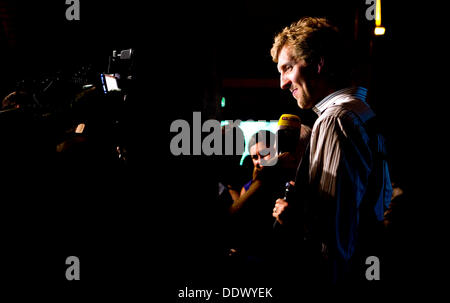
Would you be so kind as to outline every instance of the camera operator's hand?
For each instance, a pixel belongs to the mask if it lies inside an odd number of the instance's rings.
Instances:
[[[261,166],[260,168],[254,167],[253,169],[252,178],[253,180],[260,179],[262,171],[263,168]]]

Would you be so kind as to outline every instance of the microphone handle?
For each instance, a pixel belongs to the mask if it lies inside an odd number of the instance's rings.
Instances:
[[[287,201],[287,199],[288,193],[292,185],[291,186],[290,182],[286,182],[285,189],[285,193],[283,199],[283,200]],[[273,228],[277,228],[276,227],[278,224],[277,218],[276,217],[273,224]]]

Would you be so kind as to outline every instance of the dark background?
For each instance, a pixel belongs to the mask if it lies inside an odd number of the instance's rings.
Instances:
[[[171,302],[177,289],[189,285],[227,287],[230,277],[220,260],[221,239],[224,233],[213,201],[217,184],[217,169],[210,157],[198,156],[176,157],[170,154],[169,143],[174,134],[169,132],[171,121],[184,119],[191,123],[193,111],[201,111],[203,119],[277,120],[282,113],[297,113],[308,122],[308,113],[299,111],[290,95],[279,89],[276,65],[271,61],[270,50],[274,35],[284,27],[304,16],[325,16],[336,22],[354,42],[356,49],[354,60],[358,83],[369,88],[371,104],[382,121],[390,158],[392,178],[413,196],[403,246],[405,258],[400,260],[406,286],[428,279],[422,268],[426,238],[421,220],[416,214],[417,205],[425,202],[421,195],[424,182],[423,168],[429,166],[429,157],[425,150],[429,136],[427,132],[433,113],[430,109],[436,90],[435,75],[429,69],[437,55],[433,42],[440,34],[428,21],[439,8],[430,6],[414,6],[403,3],[382,2],[382,21],[387,33],[381,37],[372,36],[374,22],[365,20],[366,1],[301,1],[285,2],[233,1],[186,1],[159,3],[136,1],[81,1],[81,21],[66,21],[64,0],[45,3],[38,1],[0,1],[0,91],[2,98],[15,89],[16,82],[25,79],[38,79],[59,71],[71,73],[88,64],[96,70],[105,72],[108,57],[114,49],[135,48],[137,56],[136,86],[126,108],[124,123],[128,137],[130,164],[125,170],[118,170],[106,161],[69,164],[66,168],[55,164],[53,152],[47,153],[40,148],[41,142],[20,141],[21,157],[3,160],[9,169],[2,180],[2,233],[5,239],[2,259],[6,265],[5,277],[14,284],[37,286],[42,290],[64,289],[71,294],[93,292],[99,296],[143,294],[151,298],[157,289]],[[70,283],[64,279],[65,258],[70,255],[80,256],[82,282]],[[107,104],[96,112],[99,116],[110,111]],[[225,109],[219,107],[222,96],[228,101]]]

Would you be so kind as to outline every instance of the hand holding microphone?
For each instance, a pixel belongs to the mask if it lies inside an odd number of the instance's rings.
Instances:
[[[278,155],[285,153],[291,154],[289,157],[285,157],[287,162],[290,162],[283,166],[287,167],[291,166],[296,167],[297,163],[295,159],[295,155],[300,138],[301,130],[301,120],[297,115],[289,114],[282,114],[278,121],[277,140],[277,147]],[[282,223],[282,217],[285,209],[288,205],[287,199],[288,201],[289,192],[292,191],[295,183],[292,181],[286,182],[284,196],[282,199],[277,199],[273,211],[272,216],[276,218],[273,225],[274,229],[278,223]],[[280,158],[286,155],[286,154],[280,157]]]
[[[273,214],[272,214],[275,219],[273,226],[275,228],[277,224],[277,222],[282,223],[282,219],[280,217],[283,213],[286,207],[288,207],[288,202],[287,202],[289,195],[290,192],[292,191],[295,184],[293,181],[291,181],[286,183],[284,197],[276,200],[275,206],[273,210]]]

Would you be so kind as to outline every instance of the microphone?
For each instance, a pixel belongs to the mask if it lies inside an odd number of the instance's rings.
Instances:
[[[283,199],[287,202],[290,195],[289,193],[292,191],[293,191],[294,186],[289,182],[286,182],[285,186],[285,190]],[[277,228],[276,227],[278,223],[277,219],[275,219],[273,224],[273,228]]]
[[[277,148],[278,154],[285,152],[295,152],[298,143],[300,138],[301,120],[297,115],[289,114],[283,114],[279,119],[278,123],[277,138]]]
[[[299,116],[291,114],[283,114],[279,119],[278,123],[277,138],[277,151],[278,155],[279,155],[285,152],[289,152],[293,153],[295,152],[300,139],[301,124],[301,120]],[[285,183],[284,195],[283,199],[287,201],[289,193],[293,188],[289,181]],[[278,222],[276,218],[273,224],[273,228],[277,227]]]

